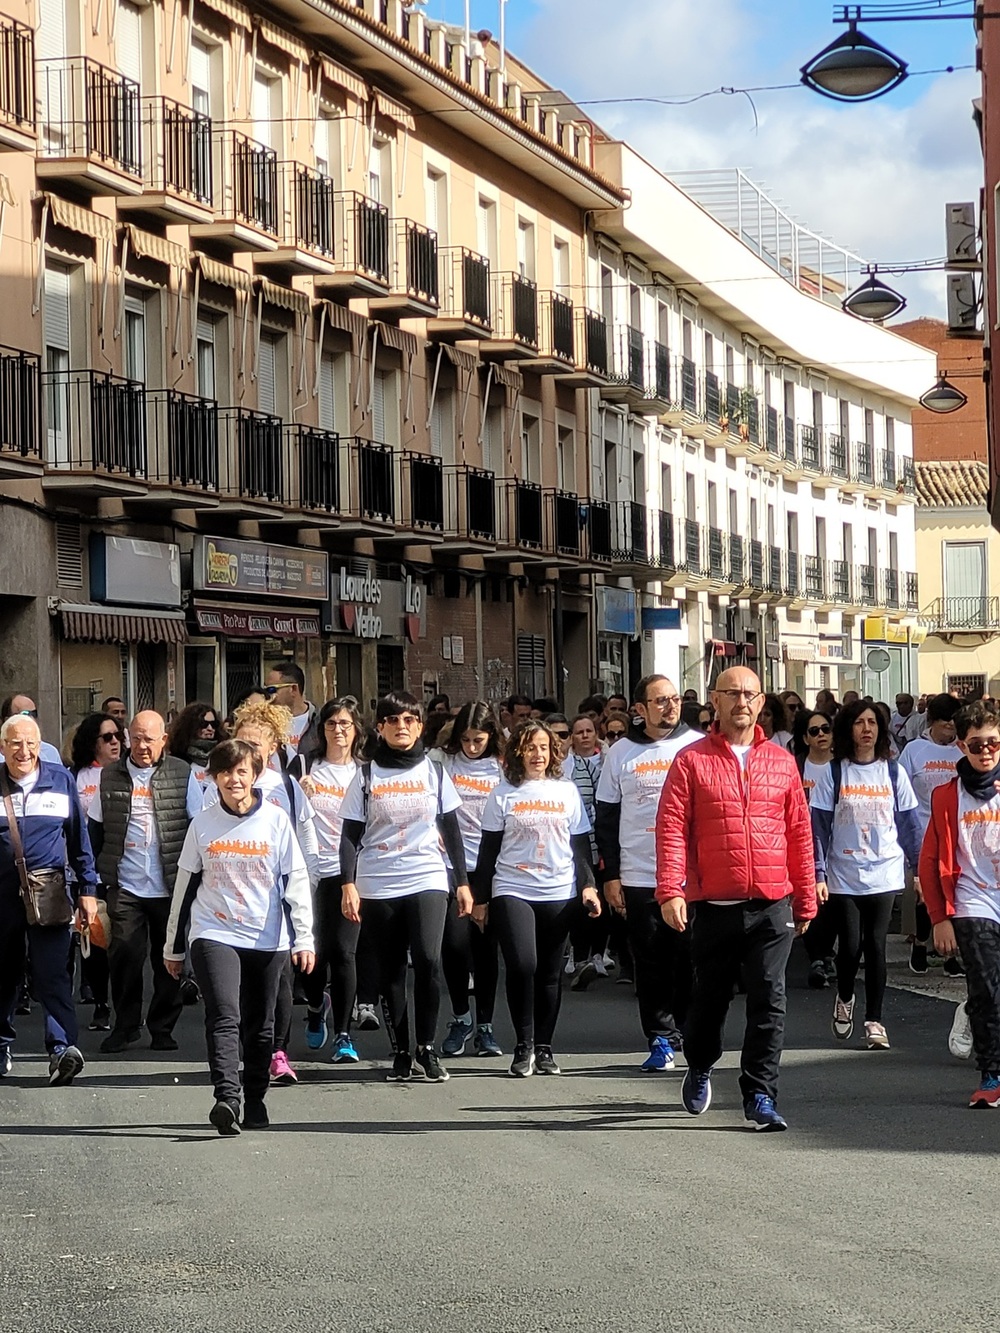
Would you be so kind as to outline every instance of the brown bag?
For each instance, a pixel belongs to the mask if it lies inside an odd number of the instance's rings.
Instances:
[[[14,810],[6,767],[0,765],[0,786],[9,824],[11,844],[20,882],[21,893],[29,926],[67,926],[73,921],[73,907],[67,892],[65,868],[49,868],[32,871],[27,870],[20,832]]]

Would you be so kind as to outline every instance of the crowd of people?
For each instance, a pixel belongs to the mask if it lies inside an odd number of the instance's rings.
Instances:
[[[764,1132],[787,1128],[777,1106],[790,948],[803,936],[810,988],[834,988],[831,1037],[844,1044],[855,1034],[856,981],[864,969],[863,1046],[876,1051],[891,1046],[884,1018],[887,935],[899,895],[910,918],[910,968],[924,973],[935,955],[968,986],[948,1040],[954,1055],[975,1056],[981,1078],[969,1104],[1000,1106],[1000,719],[990,701],[897,695],[895,712],[873,699],[820,691],[810,709],[797,692],[765,693],[749,668],[724,670],[705,704],[658,673],[640,680],[633,695],[588,696],[570,716],[553,700],[513,695],[499,706],[391,692],[377,702],[370,725],[351,696],[310,704],[300,667],[287,661],[224,715],[210,704],[192,703],[169,721],[147,710],[127,722],[124,702],[113,697],[76,727],[62,754],[42,740],[32,699],[15,694],[0,706],[0,1078],[11,1072],[16,1016],[42,1006],[51,1084],[68,1084],[82,1071],[75,981],[104,1055],[125,1053],[147,1035],[152,1051],[176,1051],[175,1027],[185,1003],[202,1004],[214,1100],[209,1120],[224,1137],[268,1126],[267,1088],[297,1082],[295,1004],[305,1005],[304,1048],[341,1065],[359,1061],[352,1031],[384,1027],[392,1053],[387,1079],[447,1081],[446,1058],[504,1056],[493,1024],[501,973],[514,1037],[510,1076],[558,1075],[556,1036],[563,983],[581,992],[611,973],[634,989],[645,1073],[670,1072],[683,1052],[682,1104],[696,1116],[709,1108],[727,1013],[738,990],[747,1004],[740,1082],[746,1124]],[[451,1010],[440,1046],[442,1003]]]

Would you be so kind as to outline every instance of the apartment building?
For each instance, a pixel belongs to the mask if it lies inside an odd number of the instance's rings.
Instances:
[[[49,732],[72,724],[108,692],[167,711],[198,697],[229,703],[283,656],[304,664],[313,697],[351,691],[367,702],[393,684],[498,699],[514,688],[579,697],[599,678],[594,586],[612,566],[610,502],[591,491],[590,444],[599,388],[611,378],[605,317],[587,307],[587,217],[622,207],[625,192],[597,168],[594,127],[577,110],[498,69],[497,52],[391,0],[278,2],[265,11],[237,0],[40,0],[34,11],[0,0],[0,632],[0,691],[30,689]]]

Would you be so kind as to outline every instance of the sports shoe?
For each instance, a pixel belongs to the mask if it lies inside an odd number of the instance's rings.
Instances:
[[[553,1055],[551,1045],[536,1045],[534,1052],[535,1073],[541,1075],[561,1075],[561,1070]]]
[[[432,1045],[417,1046],[415,1054],[415,1060],[422,1070],[427,1081],[439,1083],[446,1081],[451,1077],[441,1062]]]
[[[712,1070],[697,1070],[689,1067],[682,1084],[681,1097],[683,1106],[692,1115],[702,1115],[710,1107],[712,1098],[711,1077]]]
[[[865,1041],[867,1049],[890,1049],[890,1044],[885,1027],[880,1022],[866,1021],[865,1026]]]
[[[569,976],[572,976],[576,968],[573,949],[572,948],[567,952],[564,968],[564,973]]]
[[[590,960],[595,970],[597,976],[605,979],[608,975],[608,970],[605,958],[602,954],[594,954]]]
[[[169,1033],[165,1032],[151,1034],[150,1049],[154,1051],[175,1051],[179,1049],[178,1043],[174,1037]]]
[[[854,995],[849,1001],[841,1000],[838,994],[836,998],[831,1026],[834,1037],[841,1041],[849,1040],[854,1030],[853,1016],[855,1003]]]
[[[360,1030],[369,1031],[379,1030],[381,1023],[373,1005],[363,1003],[356,1006],[354,1018],[354,1026]]]
[[[49,1064],[49,1085],[54,1086],[68,1085],[84,1067],[84,1059],[81,1053],[75,1046],[70,1045],[52,1053]]]
[[[359,1056],[348,1032],[343,1032],[336,1035],[333,1042],[330,1058],[333,1063],[355,1063],[359,1061]]]
[[[306,1045],[313,1050],[319,1050],[326,1046],[329,1036],[329,1017],[332,1006],[332,1002],[329,994],[324,991],[322,1007],[318,1010],[308,1009],[306,1024]]]
[[[957,1004],[948,1039],[948,1048],[952,1056],[958,1059],[967,1059],[971,1056],[973,1049],[973,1042],[972,1031],[967,1010],[967,1001]]]
[[[120,1053],[139,1040],[141,1033],[140,1029],[134,1029],[124,1032],[113,1028],[109,1036],[103,1040],[99,1048],[101,1053]]]
[[[816,960],[810,966],[807,979],[808,988],[816,990],[826,989],[828,984],[828,979],[825,964],[823,960]]]
[[[92,987],[86,983],[82,983],[80,987],[79,1000],[80,1004],[94,1004],[95,1002]]]
[[[5,1077],[10,1074],[12,1067],[12,1058],[9,1045],[5,1044],[0,1047],[0,1078]]]
[[[928,946],[914,941],[911,945],[908,967],[911,972],[918,975],[925,975],[928,971]]]
[[[599,975],[593,959],[589,959],[574,969],[569,988],[574,991],[585,991],[588,987]]]
[[[201,999],[201,995],[199,987],[193,978],[185,978],[181,980],[179,993],[182,1004],[189,1007],[198,1004]]]
[[[495,1037],[491,1024],[480,1024],[476,1030],[474,1038],[474,1048],[477,1055],[484,1057],[497,1057],[502,1056],[503,1052]]]
[[[412,1077],[413,1071],[413,1061],[409,1052],[400,1051],[395,1054],[390,1072],[386,1074],[386,1081],[395,1082],[409,1081]]]
[[[995,1108],[1000,1106],[1000,1077],[995,1073],[983,1075],[979,1086],[972,1095],[969,1104],[971,1108]]]
[[[640,1067],[643,1072],[666,1072],[674,1069],[675,1065],[674,1051],[670,1042],[662,1036],[656,1036],[650,1040],[649,1045],[650,1054]]]
[[[616,978],[616,984],[623,985],[634,985],[634,976],[631,971],[623,968],[620,969]]]
[[[450,1057],[463,1055],[468,1039],[473,1035],[474,1027],[471,1018],[467,1021],[455,1017],[450,1023],[448,1034],[442,1044],[442,1053]]]
[[[267,1129],[270,1124],[268,1112],[264,1101],[248,1099],[244,1106],[242,1121],[243,1128],[251,1130]]]
[[[959,957],[955,956],[946,959],[943,965],[943,971],[944,975],[954,978],[963,977],[966,975],[962,961]]]
[[[509,1071],[510,1076],[524,1078],[531,1076],[535,1071],[536,1064],[534,1048],[531,1043],[518,1043],[515,1047],[513,1058]]]
[[[109,1007],[105,1005],[96,1005],[90,1022],[88,1026],[90,1031],[111,1031],[111,1012]]]
[[[237,1105],[229,1101],[217,1100],[209,1115],[209,1121],[217,1130],[220,1136],[236,1136],[240,1135],[239,1116],[239,1109]]]
[[[297,1075],[289,1063],[286,1052],[276,1050],[270,1063],[270,1077],[273,1082],[280,1085],[291,1085],[297,1083]]]
[[[778,1132],[786,1130],[788,1126],[784,1119],[777,1111],[771,1097],[762,1093],[757,1093],[744,1102],[744,1113],[746,1122],[756,1131],[767,1132]]]
[[[827,979],[832,982],[836,980],[837,972],[835,956],[830,956],[824,959],[824,963]]]

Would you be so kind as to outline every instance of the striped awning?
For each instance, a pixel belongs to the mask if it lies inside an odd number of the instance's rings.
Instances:
[[[184,613],[180,611],[156,611],[145,608],[113,608],[97,605],[64,605],[59,610],[64,639],[84,642],[147,643],[182,644],[187,642],[188,636]]]

